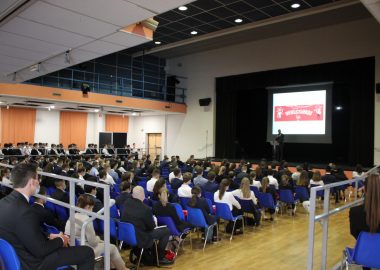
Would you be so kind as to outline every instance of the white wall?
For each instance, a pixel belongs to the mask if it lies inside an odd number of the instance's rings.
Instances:
[[[105,115],[104,115],[100,113],[88,113],[87,120],[86,144],[86,146],[90,143],[98,144],[99,146],[99,132],[103,132],[105,129]]]
[[[50,144],[54,143],[55,144],[60,143],[59,139],[60,125],[60,112],[52,110],[51,111],[45,110],[41,110],[37,109],[36,112],[36,116],[35,133],[34,142],[45,142]]]
[[[371,56],[376,56],[376,82],[380,83],[380,25],[373,19],[367,19],[295,33],[263,40],[240,44],[167,60],[170,74],[187,77],[187,97],[188,113],[182,117],[172,117],[176,134],[168,134],[169,142],[168,149],[170,153],[177,153],[184,157],[193,154],[197,157],[204,157],[206,144],[205,135],[207,129],[209,135],[208,143],[212,150],[208,156],[213,156],[215,151],[214,147],[215,113],[215,78],[230,75],[247,73],[338,61]],[[375,148],[380,149],[380,97],[376,97],[375,114]],[[211,97],[212,101],[209,110],[200,107],[197,99]],[[374,150],[375,163],[380,164],[380,152]]]

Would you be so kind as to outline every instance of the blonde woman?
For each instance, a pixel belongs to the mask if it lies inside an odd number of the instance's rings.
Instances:
[[[252,213],[254,217],[254,226],[260,226],[261,214],[258,210],[257,203],[257,199],[254,194],[250,189],[250,182],[248,178],[244,177],[241,182],[240,188],[233,191],[232,192],[233,195],[237,197],[241,200],[246,200],[251,202],[250,207],[252,210],[251,214]]]

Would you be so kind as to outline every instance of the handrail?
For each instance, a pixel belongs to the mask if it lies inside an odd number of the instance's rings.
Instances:
[[[41,172],[37,171],[37,174],[50,177],[65,180],[70,182],[69,191],[69,204],[56,200],[46,196],[38,195],[40,194],[32,195],[35,197],[40,198],[69,209],[70,211],[70,235],[74,237],[70,237],[70,245],[75,246],[75,212],[78,212],[86,214],[93,218],[97,218],[105,221],[104,226],[104,266],[104,270],[110,269],[110,223],[106,221],[110,220],[110,200],[104,199],[104,215],[97,213],[91,212],[81,208],[75,206],[75,184],[78,183],[96,187],[104,189],[104,198],[110,198],[110,186],[106,184],[102,184],[90,181],[85,181],[65,176],[58,175],[51,173]],[[0,186],[4,186],[13,189],[13,185],[9,185],[4,183],[0,180]],[[14,166],[2,163],[0,163],[0,167],[13,168]]]
[[[362,198],[357,199],[357,195],[358,185],[359,181],[363,181],[369,175],[377,171],[380,165],[370,168],[366,173],[359,177],[352,179],[338,182],[321,186],[312,187],[310,197],[309,219],[308,238],[308,251],[307,270],[313,270],[314,246],[315,234],[315,223],[320,222],[322,226],[322,238],[321,261],[321,269],[326,270],[327,264],[327,251],[328,229],[328,225],[329,217],[333,215],[343,211],[354,206],[361,204],[365,200]],[[331,210],[329,208],[329,203],[330,191],[332,188],[347,185],[351,185],[355,183],[354,201],[343,206],[335,208]],[[317,191],[321,191],[324,190],[323,214],[316,215],[316,197]]]

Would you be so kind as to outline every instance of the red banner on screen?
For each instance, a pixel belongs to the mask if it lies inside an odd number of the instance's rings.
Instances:
[[[274,117],[274,122],[283,121],[317,121],[324,120],[324,104],[316,104],[314,105],[305,105],[283,106],[275,106]]]

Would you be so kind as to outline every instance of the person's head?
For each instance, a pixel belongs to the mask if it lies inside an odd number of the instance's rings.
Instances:
[[[160,192],[161,188],[166,187],[166,180],[162,177],[160,177],[156,182],[154,185],[153,190],[153,192],[154,194],[158,194]]]
[[[62,179],[56,179],[54,183],[56,188],[59,189],[64,190],[66,189],[66,185],[64,180]]]
[[[373,174],[368,177],[366,181],[365,192],[365,200],[364,204],[366,215],[366,222],[370,229],[370,233],[376,233],[378,227],[380,223],[380,178],[379,174]]]
[[[144,201],[145,197],[144,189],[140,186],[135,186],[133,189],[132,193],[132,197],[141,201],[142,202]]]
[[[281,185],[283,186],[287,186],[289,183],[289,176],[285,174],[284,173],[281,177]]]
[[[246,177],[244,177],[241,181],[240,188],[243,195],[243,198],[249,198],[251,197],[250,182],[248,178]]]
[[[216,177],[216,175],[214,171],[209,171],[207,177],[210,182],[214,181]]]
[[[244,164],[241,169],[242,172],[247,172],[248,168],[246,164]]]
[[[298,165],[296,167],[297,172],[301,172],[303,170],[302,166]]]
[[[278,129],[278,134],[281,134],[281,129]]]
[[[225,166],[221,166],[219,171],[219,175],[224,175],[226,171],[226,167]]]
[[[166,206],[168,203],[168,196],[169,198],[168,190],[165,188],[163,188],[159,190],[158,196],[159,200],[163,206]]]
[[[227,179],[223,179],[220,184],[219,187],[219,199],[221,200],[223,197],[225,193],[228,188],[230,183]]]
[[[269,187],[269,179],[268,177],[264,177],[261,182],[262,186],[262,190],[265,194],[266,191]]]
[[[88,185],[84,185],[84,192],[89,194],[96,195],[97,191],[96,187]]]
[[[173,171],[175,177],[178,178],[181,176],[181,170],[179,168],[175,168]]]
[[[189,184],[192,178],[192,174],[188,172],[187,172],[183,174],[183,183],[188,184]]]
[[[85,167],[79,167],[77,171],[78,175],[84,176],[86,173]]]
[[[200,176],[202,176],[203,172],[203,170],[201,166],[196,166],[195,170],[197,175]]]
[[[120,185],[120,187],[121,191],[126,193],[130,193],[131,189],[131,183],[128,181],[123,181]]]
[[[250,180],[253,180],[251,181],[256,180],[256,172],[255,171],[251,171],[249,175]]]
[[[107,173],[104,169],[99,171],[99,175],[98,175],[100,180],[105,180],[107,176]]]
[[[314,182],[318,182],[321,181],[321,174],[319,170],[316,170],[313,174],[312,179]]]
[[[37,173],[37,167],[35,164],[29,163],[30,164],[24,163],[20,163],[15,166],[12,170],[11,177],[10,179],[13,184],[13,187],[17,190],[21,192],[26,194],[28,197],[34,194],[39,191],[38,190],[40,186],[40,182],[39,177]]]
[[[92,167],[97,168],[95,169],[99,168],[99,163],[96,161],[95,160],[92,164]]]
[[[331,173],[332,170],[331,166],[327,165],[325,169],[327,173]]]
[[[4,168],[1,170],[0,179],[0,180],[4,177],[8,178],[9,180],[10,174],[10,170],[8,168]]]
[[[44,186],[40,186],[40,190],[39,190],[38,194],[43,196],[47,196],[47,192],[45,187]],[[41,198],[37,198],[37,196],[35,202],[42,204],[45,204],[46,203],[46,199]]]
[[[357,173],[361,174],[363,171],[362,165],[361,164],[357,164],[355,170]]]
[[[95,201],[93,197],[87,194],[83,194],[79,196],[77,203],[77,207],[90,211],[92,211],[95,204]]]
[[[300,176],[298,180],[297,181],[296,185],[301,186],[307,186],[308,184],[307,185],[309,178],[308,180],[308,176],[309,176],[307,171],[306,170],[302,170],[300,174]]]
[[[158,169],[154,169],[152,173],[152,177],[156,179],[159,179],[160,175],[160,170]]]
[[[202,192],[200,187],[198,186],[194,186],[191,191],[192,195],[191,200],[190,198],[189,205],[190,207],[194,207],[196,206],[197,198],[201,196],[201,192]]]
[[[269,170],[268,171],[268,175],[273,176],[274,175],[274,171],[271,169]]]

